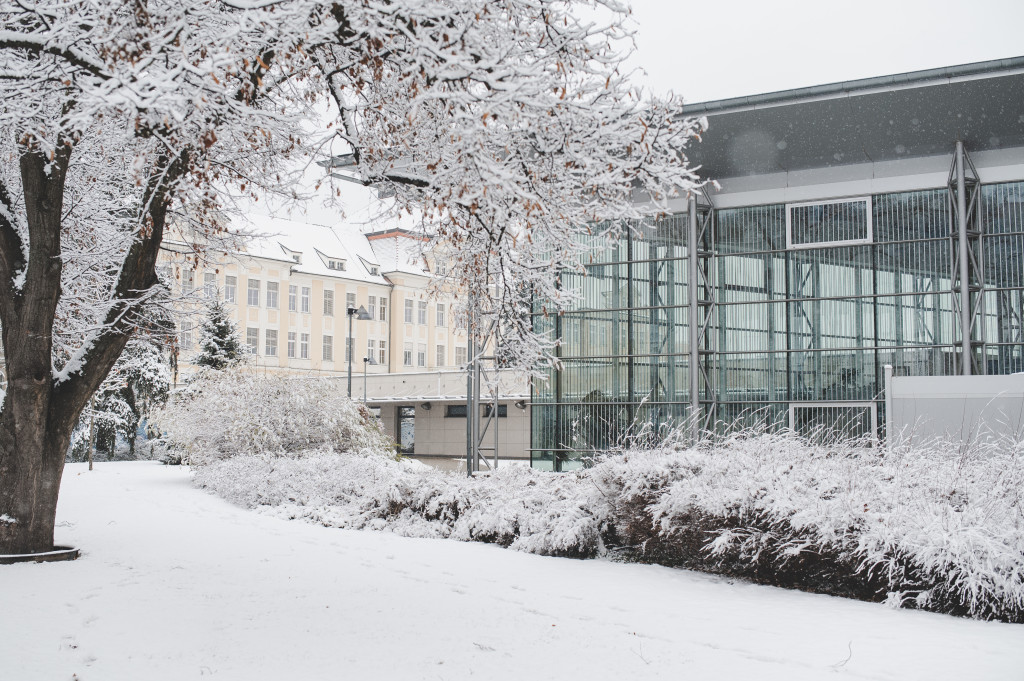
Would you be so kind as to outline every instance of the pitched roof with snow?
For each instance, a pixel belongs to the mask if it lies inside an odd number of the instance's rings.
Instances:
[[[355,226],[341,224],[332,226],[302,222],[281,218],[250,214],[236,224],[254,235],[245,248],[245,253],[257,257],[289,263],[293,272],[383,284],[388,283],[383,275],[388,269],[381,261],[364,234]]]

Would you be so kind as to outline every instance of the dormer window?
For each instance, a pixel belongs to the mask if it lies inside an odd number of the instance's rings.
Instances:
[[[328,269],[339,271],[343,271],[346,269],[344,260],[328,259],[327,262]]]
[[[296,253],[294,253],[293,255],[292,253],[292,258],[293,262],[297,263],[301,263],[301,255]]]
[[[376,266],[372,266],[369,268],[369,272],[371,276],[378,276],[379,274],[379,268]]]

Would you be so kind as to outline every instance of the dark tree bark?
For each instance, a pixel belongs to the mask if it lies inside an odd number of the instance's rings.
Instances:
[[[160,159],[145,194],[143,228],[131,245],[122,268],[104,330],[86,352],[80,369],[58,384],[54,378],[52,354],[54,317],[61,294],[61,224],[65,181],[72,158],[72,143],[60,140],[52,161],[32,145],[24,148],[19,162],[28,231],[28,263],[24,259],[23,239],[7,218],[11,210],[0,210],[0,320],[9,383],[0,414],[0,554],[30,553],[52,550],[55,515],[64,460],[75,424],[89,399],[112,368],[137,325],[139,300],[157,283],[155,267],[167,215],[169,190],[186,165],[186,159]],[[8,189],[0,183],[0,201],[6,209],[12,205]],[[24,269],[22,284],[16,283]]]

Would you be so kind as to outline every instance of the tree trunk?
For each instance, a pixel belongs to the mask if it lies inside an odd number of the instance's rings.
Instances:
[[[4,253],[4,279],[23,271],[23,281],[19,288],[4,280],[0,293],[9,299],[2,301],[3,323],[2,331],[8,378],[8,386],[0,416],[0,553],[24,553],[52,550],[56,506],[65,453],[78,411],[65,415],[71,418],[52,419],[54,390],[52,371],[52,328],[61,285],[60,240],[64,185],[70,154],[70,146],[59,145],[51,160],[39,149],[28,149],[21,155],[21,172],[30,245],[27,262],[21,254]]]
[[[42,552],[52,550],[56,508],[65,455],[75,421],[49,430],[46,418],[32,417],[20,423],[6,411],[0,422],[0,487],[0,553],[9,554]]]
[[[188,163],[187,155],[159,159],[144,197],[146,228],[135,235],[124,262],[112,298],[113,304],[101,329],[87,342],[77,370],[57,384],[53,370],[53,326],[62,286],[61,237],[65,181],[73,145],[61,138],[50,155],[33,145],[30,139],[23,148],[20,164],[29,246],[10,220],[12,196],[0,182],[0,248],[0,325],[9,382],[0,413],[0,554],[32,553],[52,550],[57,500],[66,452],[80,414],[125,347],[136,326],[138,315],[134,306],[157,282],[155,267],[169,203],[168,188],[179,179]]]

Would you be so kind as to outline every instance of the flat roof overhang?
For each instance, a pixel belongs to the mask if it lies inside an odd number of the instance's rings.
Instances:
[[[699,175],[709,179],[733,178],[952,154],[955,141],[960,138],[970,152],[1024,147],[1024,57],[1014,58],[719,101],[687,105],[681,112],[684,116],[708,116],[709,126],[701,142],[695,142],[687,149],[691,165],[700,166]]]

